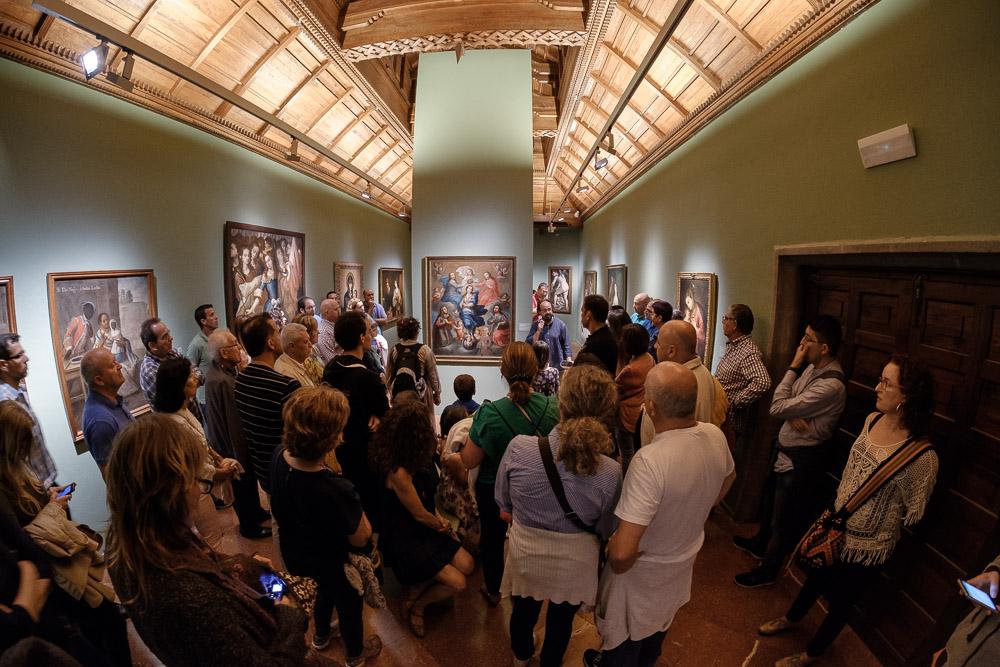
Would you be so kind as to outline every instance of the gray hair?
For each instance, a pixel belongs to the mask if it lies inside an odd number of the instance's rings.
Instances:
[[[285,325],[281,332],[282,345],[286,347],[294,342],[294,340],[298,334],[304,334],[308,339],[309,335],[307,328],[304,325],[295,323]]]
[[[645,387],[646,396],[655,407],[656,414],[663,418],[685,418],[694,416],[697,400],[697,381],[693,372],[682,365],[674,362],[661,362],[654,367],[647,376]]]
[[[220,328],[208,336],[208,348],[210,357],[214,360],[219,361],[219,351],[224,348],[238,342],[236,336],[229,330]]]

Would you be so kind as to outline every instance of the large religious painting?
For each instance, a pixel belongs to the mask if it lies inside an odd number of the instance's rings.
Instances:
[[[82,414],[88,391],[80,372],[81,359],[87,351],[99,348],[107,349],[121,365],[125,381],[119,391],[127,408],[136,416],[151,410],[139,384],[139,371],[146,350],[140,340],[140,327],[145,320],[156,315],[155,279],[152,270],[122,270],[48,274],[48,296],[54,353],[69,425],[79,452],[83,451]]]
[[[610,265],[606,267],[607,277],[607,292],[606,296],[610,306],[619,305],[627,307],[628,298],[627,285],[627,267],[624,263],[623,264]]]
[[[586,297],[592,294],[597,294],[597,271],[592,270],[590,271],[584,271],[583,296]]]
[[[335,262],[334,267],[334,277],[335,285],[334,289],[337,293],[341,301],[342,310],[347,311],[351,301],[356,299],[361,301],[363,293],[363,264],[348,262]]]
[[[694,326],[697,337],[697,353],[705,365],[710,368],[713,354],[717,290],[717,276],[713,273],[677,273],[677,306],[681,311],[683,319]]]
[[[378,287],[377,298],[384,309],[388,320],[387,324],[391,324],[406,315],[404,273],[403,268],[378,268]]]
[[[424,335],[426,343],[432,348],[438,361],[467,364],[484,363],[497,363],[512,338],[515,313],[515,279],[516,259],[512,257],[429,257],[424,259]]]
[[[295,317],[298,299],[305,295],[304,246],[305,234],[227,221],[224,232],[224,274],[227,326],[234,328],[238,319],[243,319],[266,311],[279,320]]]
[[[549,299],[552,305],[554,313],[565,314],[571,313],[571,298],[572,293],[571,270],[571,266],[548,266]]]
[[[0,334],[16,332],[16,320],[14,306],[13,276],[0,276]]]

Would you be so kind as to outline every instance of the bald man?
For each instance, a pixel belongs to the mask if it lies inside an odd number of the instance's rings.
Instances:
[[[328,298],[322,301],[320,307],[320,318],[318,322],[319,333],[316,348],[324,366],[336,356],[344,352],[336,342],[334,335],[335,323],[340,318],[341,308],[339,300]]]
[[[721,384],[702,363],[696,351],[697,339],[696,330],[690,323],[679,320],[672,320],[662,324],[657,341],[657,361],[671,361],[682,364],[694,373],[698,383],[698,396],[696,414],[698,421],[709,422],[721,427],[725,420],[728,408],[728,399]]]
[[[603,643],[603,654],[592,648],[584,653],[584,665],[643,665],[655,663],[674,614],[690,599],[693,565],[704,540],[704,524],[712,507],[724,497],[735,477],[734,464],[724,435],[718,427],[695,420],[698,383],[692,371],[675,362],[663,362],[654,367],[646,377],[645,407],[656,433],[649,445],[639,450],[632,460],[615,513],[621,523],[608,544],[608,566],[603,569],[599,586],[596,619]]]
[[[102,347],[88,351],[81,360],[80,369],[84,381],[89,389],[89,395],[84,405],[83,418],[83,434],[89,450],[103,475],[112,451],[113,441],[118,432],[134,420],[130,411],[124,406],[122,397],[117,394],[125,379],[121,365],[110,351]]]

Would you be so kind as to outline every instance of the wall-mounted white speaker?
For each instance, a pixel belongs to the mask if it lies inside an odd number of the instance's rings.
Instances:
[[[908,124],[904,124],[859,140],[858,146],[863,165],[868,168],[916,156],[916,151],[912,129]]]

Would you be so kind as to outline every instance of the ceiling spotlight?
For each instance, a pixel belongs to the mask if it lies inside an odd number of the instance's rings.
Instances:
[[[291,143],[289,154],[287,156],[287,160],[291,162],[297,162],[301,161],[301,157],[298,151],[299,146],[299,142],[297,138],[292,138]]]
[[[563,209],[564,214],[565,213],[569,213],[572,212],[573,209],[571,208],[567,208]]]
[[[581,194],[589,191],[590,190],[590,186],[582,182],[581,182],[576,189],[576,192]]]
[[[372,199],[372,196],[370,184],[367,180],[366,183],[366,189],[362,192],[361,196],[363,199],[370,200]]]
[[[578,219],[579,219],[580,215],[580,211],[578,209],[576,212],[575,210],[574,217]]]
[[[556,222],[565,222],[565,217],[562,217],[562,216],[558,218],[557,217]]]
[[[600,148],[598,148],[595,157],[594,167],[595,171],[598,171],[605,168],[608,163],[608,157],[600,158]]]
[[[85,76],[88,81],[97,74],[104,68],[109,49],[107,41],[102,39],[101,43],[83,54],[81,61]]]
[[[403,218],[408,218],[409,216],[405,208],[398,210],[398,217]]]
[[[126,51],[126,56],[123,65],[121,75],[113,72],[108,72],[106,77],[109,81],[127,92],[132,92],[133,88],[133,84],[130,79],[132,74],[134,63],[134,57],[132,52]]]

